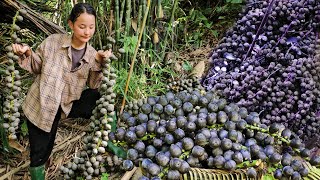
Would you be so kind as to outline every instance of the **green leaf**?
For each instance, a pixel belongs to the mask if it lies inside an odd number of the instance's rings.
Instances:
[[[102,173],[101,180],[108,180],[109,174],[107,173]]]
[[[116,115],[118,113],[114,113],[116,114],[111,118],[113,118],[113,120],[111,124],[110,122],[111,128],[111,132],[115,132],[117,127],[117,116]]]
[[[270,173],[275,172],[277,169],[278,168],[272,167],[269,166],[267,169],[267,172]]]
[[[266,174],[262,176],[262,180],[274,180],[276,179],[272,176],[274,175],[268,174]]]
[[[183,66],[182,64],[183,69],[187,71],[191,71],[192,69],[192,67],[188,61],[184,61]]]
[[[112,143],[113,142],[109,140],[108,143],[107,149],[111,152],[119,157],[124,158],[126,157],[126,153],[123,149],[123,148],[117,146]],[[116,114],[117,114],[116,112],[115,115],[111,118],[113,118],[113,121],[109,124],[111,124],[111,132],[115,132],[117,127],[116,128],[117,124],[117,118]]]
[[[107,145],[108,150],[119,157],[124,158],[126,158],[126,154],[127,154],[122,147],[119,147],[115,145],[109,140],[108,143],[108,147]]]
[[[135,49],[136,44],[138,40],[138,36],[125,36],[123,41],[124,43],[123,49],[124,47],[125,51],[131,54],[133,54]]]
[[[211,30],[211,32],[215,38],[218,38],[219,34],[217,30]]]
[[[27,122],[25,119],[21,126],[21,133],[24,135],[22,136],[27,136],[28,134]]]
[[[231,0],[231,3],[234,4],[238,4],[242,3],[242,0]]]

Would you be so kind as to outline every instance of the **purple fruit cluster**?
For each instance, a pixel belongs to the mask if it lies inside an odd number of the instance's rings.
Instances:
[[[282,0],[273,0],[269,1],[249,1],[240,18],[231,30],[229,30],[219,45],[213,49],[210,59],[211,68],[203,79],[201,84],[208,90],[216,90],[228,100],[246,108],[250,111],[258,112],[262,122],[268,124],[275,122],[281,123],[292,130],[306,141],[315,134],[319,133],[319,126],[320,80],[320,58],[316,56],[318,47],[318,33],[320,18],[320,2],[313,0],[292,1]]]

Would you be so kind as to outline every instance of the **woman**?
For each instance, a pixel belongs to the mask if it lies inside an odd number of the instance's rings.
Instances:
[[[97,89],[100,85],[102,77],[101,64],[105,58],[109,58],[111,54],[111,50],[97,52],[88,42],[95,32],[95,22],[96,14],[94,9],[91,5],[84,3],[79,3],[74,6],[68,20],[68,24],[72,31],[72,35],[62,34],[55,34],[51,35],[42,42],[34,53],[28,45],[12,44],[13,51],[20,56],[19,65],[30,72],[36,74],[35,80],[30,88],[22,107],[25,115],[28,119],[28,125],[30,148],[30,173],[32,179],[44,179],[44,165],[48,160],[53,148],[59,120],[68,117],[73,118],[80,117],[89,118],[97,100],[100,96]],[[89,89],[82,91],[88,85]]]

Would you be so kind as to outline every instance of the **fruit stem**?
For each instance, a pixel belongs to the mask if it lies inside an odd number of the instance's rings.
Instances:
[[[259,160],[247,161],[245,161],[237,165],[236,167],[241,169],[244,168],[253,167],[258,166],[262,163],[261,159],[257,159]]]
[[[221,124],[213,124],[213,125],[206,127],[211,130],[212,129],[218,130],[222,128],[224,126]]]
[[[142,141],[154,139],[153,138],[157,135],[153,134],[147,134],[141,138],[137,138]]]
[[[278,134],[274,133],[275,134],[270,134],[269,130],[263,129],[256,126],[250,125],[246,125],[246,128],[253,130],[255,130],[259,131],[263,133],[267,133],[271,135],[273,137],[288,145],[290,145],[290,141],[287,139]],[[300,150],[295,148],[292,149],[299,154],[300,154]]]
[[[165,176],[165,173],[166,175],[169,169],[168,165],[167,168],[166,166],[160,174],[159,173],[159,178],[162,179],[164,178],[161,178]]]
[[[188,156],[190,155],[190,151],[186,151],[182,153],[179,157],[179,159],[183,159]]]

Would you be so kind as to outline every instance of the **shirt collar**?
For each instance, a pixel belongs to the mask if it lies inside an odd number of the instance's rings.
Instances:
[[[66,38],[63,40],[62,47],[65,48],[70,48],[71,51],[71,46],[72,34],[68,34]],[[88,47],[88,43],[87,42],[85,49],[86,47],[85,53],[82,59],[86,62],[88,63],[89,61]]]

